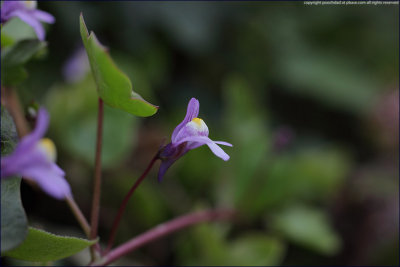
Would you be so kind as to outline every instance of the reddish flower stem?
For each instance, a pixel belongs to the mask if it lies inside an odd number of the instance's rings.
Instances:
[[[100,205],[101,187],[101,161],[102,139],[103,127],[104,107],[104,103],[100,97],[98,100],[98,110],[97,133],[96,147],[95,164],[94,182],[93,189],[93,196],[91,214],[91,224],[90,239],[96,239],[97,237],[98,225]],[[95,251],[96,245],[91,246],[91,251],[92,261],[96,260],[95,259]]]
[[[90,266],[104,266],[109,264],[140,247],[158,239],[182,229],[189,226],[199,223],[209,221],[222,220],[226,220],[232,218],[235,212],[231,210],[207,210],[205,211],[196,212],[181,216],[170,221],[159,225],[145,232],[114,249],[104,256],[101,261],[92,263]]]
[[[110,236],[108,242],[107,248],[104,253],[106,253],[110,250],[114,242],[118,227],[124,211],[130,198],[136,189],[144,179],[147,175],[158,158],[158,152],[153,158],[146,169],[143,173],[137,180],[131,188],[123,200],[119,209],[117,215],[114,220],[111,230]]]
[[[21,138],[28,134],[30,130],[29,126],[25,118],[23,109],[18,96],[14,88],[10,88],[2,87],[2,93],[5,97],[4,98],[5,100],[2,99],[2,104],[4,103],[10,114],[13,118],[15,123],[17,132],[19,137]]]

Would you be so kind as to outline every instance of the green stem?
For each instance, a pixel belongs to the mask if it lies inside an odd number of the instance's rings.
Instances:
[[[103,126],[104,108],[104,103],[100,97],[98,100],[98,110],[97,133],[96,147],[95,164],[94,182],[93,189],[93,195],[91,215],[91,224],[90,239],[97,239],[98,226],[99,214],[100,207],[101,185],[101,161],[102,139]],[[95,259],[95,251],[96,245],[91,246],[91,251],[92,261],[96,260]]]
[[[130,198],[136,189],[144,179],[147,175],[158,158],[158,152],[153,158],[146,169],[143,173],[134,184],[129,191],[123,200],[119,209],[117,215],[114,220],[111,230],[110,236],[108,242],[107,248],[105,252],[106,253],[110,250],[113,244],[120,221],[122,217],[123,213]]]
[[[88,238],[90,238],[90,226],[85,217],[79,208],[77,204],[73,198],[72,197],[68,197],[67,196],[66,201],[75,217]]]

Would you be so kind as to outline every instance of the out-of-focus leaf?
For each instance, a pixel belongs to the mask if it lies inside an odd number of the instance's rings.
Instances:
[[[275,266],[280,264],[283,258],[284,249],[284,245],[279,239],[268,236],[264,233],[249,233],[236,239],[230,247],[230,256],[227,262],[227,265],[268,266]]]
[[[1,251],[2,253],[16,247],[21,243],[22,243],[26,236],[28,227],[27,224],[27,219],[22,204],[20,194],[20,189],[21,177],[12,177],[14,178],[1,179]]]
[[[13,177],[11,178],[1,179],[1,251],[2,253],[16,247],[25,239],[28,227],[27,224],[27,219],[22,204],[20,194],[20,186],[21,178],[17,177]],[[16,142],[17,138],[15,126],[10,116],[3,106],[1,108],[1,155],[4,156],[12,152]]]
[[[95,141],[97,122],[97,107],[96,86],[90,75],[78,83],[74,84],[54,87],[46,99],[47,105],[52,116],[51,117],[50,131],[55,134],[60,143],[66,144],[62,147],[67,150],[70,154],[80,158],[92,165],[95,152]],[[117,109],[105,106],[104,114],[103,135],[102,161],[105,167],[109,167],[122,161],[130,151],[136,135],[134,129],[136,118]]]
[[[119,70],[111,58],[106,48],[100,44],[100,43],[93,32],[89,34],[82,15],[81,13],[80,20],[80,29],[81,35],[89,60],[94,78],[96,82],[99,95],[105,103],[111,106],[135,115],[144,117],[154,115],[157,111],[158,107],[151,104],[146,101],[138,94],[132,90],[132,85],[130,80],[123,72]]]
[[[195,226],[191,229],[189,235],[186,235],[179,244],[179,252],[181,259],[183,265],[200,265],[204,266],[209,265],[224,265],[225,261],[229,257],[224,238],[225,234],[224,233],[223,225],[219,224],[212,224],[208,223]]]
[[[286,88],[303,96],[307,95],[334,107],[347,110],[355,113],[368,111],[375,103],[376,97],[379,87],[377,82],[374,77],[351,61],[347,61],[343,56],[320,53],[316,50],[308,51],[300,51],[293,55],[282,58],[281,65],[277,66],[281,81],[288,85]]]
[[[53,261],[68,257],[84,249],[97,242],[97,240],[92,241],[80,238],[59,236],[37,229],[30,227],[28,235],[25,241],[18,247],[4,254],[4,256],[7,256],[22,260],[40,262]]]
[[[3,105],[1,107],[1,156],[6,155],[11,153],[12,152],[17,141],[17,134],[14,122],[10,115]]]
[[[12,46],[2,49],[1,54],[1,62],[2,66],[1,70],[2,80],[1,78],[2,85],[9,86],[15,85],[23,81],[27,76],[26,70],[24,69],[23,65],[35,55],[46,47],[46,43],[36,40],[24,40],[19,42]]]
[[[254,176],[258,168],[262,165],[262,161],[267,159],[269,143],[269,133],[266,127],[264,110],[257,102],[252,93],[246,80],[238,76],[231,75],[226,81],[224,88],[225,99],[227,100],[226,121],[227,125],[232,138],[231,142],[235,146],[241,149],[232,149],[230,153],[235,182],[234,195],[236,203],[244,203],[243,198],[254,180]]]
[[[2,40],[1,40],[3,43],[3,36],[6,36],[7,39],[12,40],[12,43],[16,43],[23,40],[30,39],[37,39],[37,35],[35,33],[34,29],[29,25],[24,22],[20,19],[16,17],[14,17],[5,23],[1,28],[1,36]],[[3,49],[3,45],[2,43],[2,47]]]
[[[341,246],[341,240],[330,224],[328,217],[322,210],[315,209],[298,205],[293,205],[273,216],[270,226],[294,243],[308,248],[325,255],[331,256],[337,253]]]
[[[221,224],[203,224],[192,228],[188,239],[187,235],[179,245],[179,252],[183,265],[200,265],[204,266],[213,265],[234,266],[245,265],[249,266],[258,265],[266,266],[267,265],[276,265],[281,263],[284,251],[284,245],[279,239],[269,236],[262,232],[256,233],[248,233],[233,240],[226,239],[228,229]]]
[[[133,223],[136,226],[146,230],[150,225],[155,225],[163,221],[168,219],[168,210],[166,206],[167,204],[161,193],[164,190],[158,186],[154,187],[151,183],[155,182],[153,173],[149,173],[148,182],[141,184],[141,189],[135,192],[134,201],[129,202],[126,209],[131,211],[124,215],[125,221],[120,227],[120,234],[116,238],[122,238],[121,241],[126,241],[126,236],[136,234],[137,229],[132,228]],[[138,170],[138,172],[133,172],[130,170],[117,172],[118,176],[114,174],[113,179],[104,179],[104,188],[108,188],[102,194],[102,198],[105,204],[106,202],[109,208],[119,206],[123,198],[129,189],[140,175],[142,170]]]
[[[293,153],[287,154],[282,154],[262,169],[264,174],[258,182],[252,189],[247,196],[252,196],[252,204],[247,208],[253,213],[257,214],[271,208],[280,208],[290,202],[302,200],[313,200],[325,202],[329,200],[335,194],[342,184],[351,167],[351,161],[348,155],[344,151],[327,146],[319,148],[303,148]]]
[[[11,46],[15,41],[9,36],[1,31],[1,47],[2,49],[6,47]]]

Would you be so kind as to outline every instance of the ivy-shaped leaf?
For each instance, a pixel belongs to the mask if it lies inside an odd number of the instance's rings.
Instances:
[[[270,227],[294,243],[306,247],[327,256],[333,256],[341,249],[341,240],[329,221],[327,214],[322,210],[300,205],[294,205],[280,211],[270,219]]]
[[[30,226],[28,235],[25,241],[21,245],[14,249],[5,253],[4,256],[6,256],[22,260],[38,262],[42,262],[53,261],[68,257],[75,254],[84,249],[97,242],[97,240],[89,240],[73,237],[59,236],[31,227]]]
[[[158,107],[147,102],[138,94],[132,90],[132,85],[130,79],[120,70],[116,66],[109,54],[107,48],[101,45],[93,32],[89,33],[85,24],[82,13],[80,16],[80,32],[89,60],[92,72],[96,82],[100,98],[108,105],[125,111],[134,115],[144,117],[154,115],[157,111]]]
[[[14,45],[2,49],[1,54],[1,66],[2,64],[1,73],[2,77],[1,84],[7,86],[13,86],[23,81],[28,76],[26,71],[24,67],[24,64],[40,51],[46,47],[46,43],[38,40],[23,40]]]
[[[21,178],[17,177],[12,178],[1,179],[1,251],[2,253],[18,246],[26,237],[28,227],[27,224],[27,219],[22,204],[20,194],[20,186]],[[12,152],[17,139],[16,131],[14,123],[10,116],[3,106],[1,108],[1,155],[4,156]]]

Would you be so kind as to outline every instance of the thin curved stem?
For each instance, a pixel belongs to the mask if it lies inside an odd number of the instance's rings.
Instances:
[[[104,266],[109,264],[144,245],[170,234],[189,226],[203,222],[210,221],[231,219],[235,213],[233,210],[205,210],[207,211],[196,212],[181,216],[170,221],[159,225],[137,236],[116,248],[110,251],[109,253],[105,255],[101,261],[92,263],[93,264],[89,266]]]
[[[101,161],[102,139],[103,127],[104,107],[104,103],[100,97],[98,100],[98,110],[97,133],[96,144],[95,167],[94,179],[93,192],[93,196],[91,214],[91,224],[90,239],[96,239],[97,237],[98,225],[100,205],[101,187]],[[92,260],[95,260],[95,251],[96,245],[91,246],[91,252]]]
[[[114,242],[117,230],[121,219],[128,202],[130,198],[136,189],[144,179],[147,175],[151,169],[158,158],[158,152],[153,158],[146,169],[143,173],[137,180],[128,192],[127,194],[123,200],[119,209],[117,215],[114,220],[108,242],[107,248],[104,253],[106,253],[110,250]]]
[[[68,197],[67,196],[66,201],[75,217],[88,238],[90,238],[90,226],[82,212],[79,208],[79,207],[75,201],[72,197]]]

